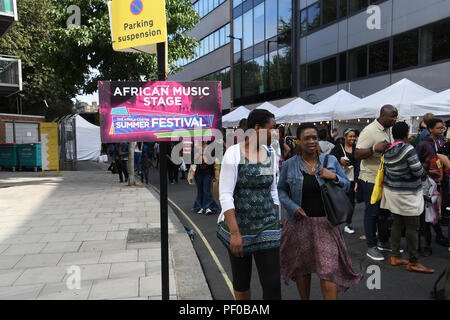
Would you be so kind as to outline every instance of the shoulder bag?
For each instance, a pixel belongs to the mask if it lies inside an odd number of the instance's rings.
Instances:
[[[351,212],[353,210],[353,206],[350,201],[344,189],[343,189],[337,184],[329,180],[325,180],[325,183],[321,187],[321,194],[325,212],[328,219],[333,226],[336,226],[346,222],[347,217]],[[326,154],[323,167],[327,169],[328,160],[328,156]]]

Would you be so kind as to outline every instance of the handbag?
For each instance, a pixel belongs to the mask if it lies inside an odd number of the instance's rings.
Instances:
[[[377,174],[375,181],[375,184],[372,193],[371,197],[370,204],[374,204],[380,201],[381,201],[383,193],[384,175],[384,154],[381,159],[380,165]]]
[[[325,183],[321,187],[321,193],[324,209],[327,217],[330,222],[333,226],[337,226],[341,224],[346,222],[347,217],[353,210],[353,206],[350,201],[345,190],[338,185],[331,181],[325,179]],[[328,163],[328,156],[326,154],[323,167],[326,168]]]

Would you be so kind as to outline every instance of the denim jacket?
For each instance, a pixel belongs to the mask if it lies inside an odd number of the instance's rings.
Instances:
[[[308,170],[301,161],[300,157],[298,155],[284,162],[281,171],[278,184],[279,199],[282,205],[287,210],[287,219],[291,222],[295,223],[295,212],[301,207],[302,201],[303,175],[301,171],[308,172]],[[350,183],[336,157],[329,155],[327,169],[336,174],[339,181],[335,182],[347,192],[350,187]],[[319,171],[323,168],[323,164],[325,159],[326,154],[320,154],[319,159],[319,167],[316,171],[315,175],[321,187],[326,182],[321,178],[319,176]]]

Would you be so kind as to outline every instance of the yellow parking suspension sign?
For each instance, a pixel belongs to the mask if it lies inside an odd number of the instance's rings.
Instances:
[[[167,31],[165,5],[165,0],[113,0],[108,3],[110,20],[113,49],[117,51],[136,52],[156,53],[156,43],[166,42],[167,38]]]

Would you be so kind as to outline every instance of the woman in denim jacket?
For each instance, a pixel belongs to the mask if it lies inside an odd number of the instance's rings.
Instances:
[[[281,172],[278,185],[279,198],[281,203],[287,211],[287,220],[284,225],[282,233],[280,250],[281,258],[281,273],[287,285],[290,278],[296,282],[301,299],[308,300],[310,295],[311,274],[315,273],[319,275],[321,288],[324,299],[329,300],[336,300],[338,296],[338,290],[345,290],[359,282],[362,277],[353,271],[351,261],[347,251],[340,226],[334,227],[326,217],[321,196],[320,186],[324,184],[326,180],[332,180],[346,191],[348,191],[350,183],[338,161],[334,156],[329,155],[327,168],[322,168],[326,154],[318,154],[318,129],[311,125],[303,124],[297,130],[298,148],[299,154],[284,163]]]

